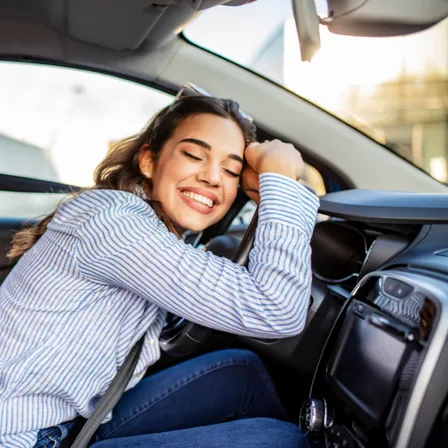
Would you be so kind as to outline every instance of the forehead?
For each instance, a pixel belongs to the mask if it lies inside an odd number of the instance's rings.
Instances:
[[[243,132],[237,123],[230,119],[225,118],[209,114],[202,114],[191,116],[184,120],[175,130],[171,139],[174,145],[181,140],[187,138],[193,138],[201,140],[210,145],[213,150],[236,154],[242,156],[245,148],[245,140]]]

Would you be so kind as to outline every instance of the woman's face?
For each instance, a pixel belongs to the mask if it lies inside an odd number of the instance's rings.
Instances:
[[[245,145],[244,134],[238,125],[232,120],[208,114],[202,114],[188,117],[177,127],[172,136],[164,145],[156,164],[152,160],[150,151],[142,150],[140,156],[140,168],[142,172],[149,175],[153,183],[151,198],[160,202],[166,214],[172,221],[177,230],[181,232],[188,230],[200,231],[219,221],[228,211],[236,196],[241,172]]]

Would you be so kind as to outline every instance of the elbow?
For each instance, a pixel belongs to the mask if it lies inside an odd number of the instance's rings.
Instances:
[[[306,315],[301,319],[299,319],[297,323],[291,331],[290,331],[288,336],[285,337],[293,337],[302,334],[305,329],[306,325]]]
[[[299,335],[304,331],[306,324],[306,314],[302,316],[294,316],[286,321],[283,325],[272,326],[270,333],[269,338],[278,339],[288,338],[295,337]]]
[[[277,325],[271,325],[272,329],[275,330],[275,338],[286,338],[295,337],[303,333],[305,329],[307,321],[307,313],[309,306],[309,291],[306,290],[305,294],[300,296],[299,300],[295,301],[295,306],[290,303],[280,308],[277,317],[281,319],[277,321]]]
[[[284,324],[282,329],[277,337],[282,338],[294,337],[302,334],[305,329],[307,321],[307,312],[310,306],[311,280],[310,278],[308,282],[308,276],[305,276],[303,281],[298,289],[299,293],[297,299],[292,302],[293,306],[291,306],[291,302],[286,306],[283,307],[283,319]]]
[[[258,322],[262,324],[264,337],[271,339],[289,338],[298,336],[305,330],[307,319],[307,313],[310,301],[310,286],[311,282],[304,281],[295,290],[293,296],[289,295],[284,297],[265,294],[264,302],[261,308],[262,310],[258,315]]]
[[[301,319],[295,324],[289,328],[284,330],[284,331],[279,334],[278,338],[289,338],[298,336],[304,332],[306,322],[305,319]]]

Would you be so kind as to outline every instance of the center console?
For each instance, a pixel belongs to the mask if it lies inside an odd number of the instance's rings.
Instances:
[[[371,273],[363,278],[357,286],[341,312],[329,336],[315,372],[309,399],[303,403],[300,418],[300,426],[309,438],[324,441],[327,447],[401,447],[423,447],[448,390],[448,381],[444,380],[448,365],[448,350],[446,346],[448,331],[448,284],[444,279],[419,272],[392,270]]]

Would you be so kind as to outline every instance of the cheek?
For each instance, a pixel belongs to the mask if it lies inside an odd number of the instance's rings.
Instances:
[[[176,174],[178,171],[177,167],[173,163],[169,165],[164,163],[160,163],[157,167],[153,176],[153,183],[154,187],[153,190],[154,198],[160,201],[165,200],[169,197],[169,193],[171,189],[175,186],[177,179]]]
[[[237,180],[232,180],[225,186],[224,195],[224,204],[228,207],[230,207],[236,198],[238,190],[239,180],[240,179],[235,179]]]

